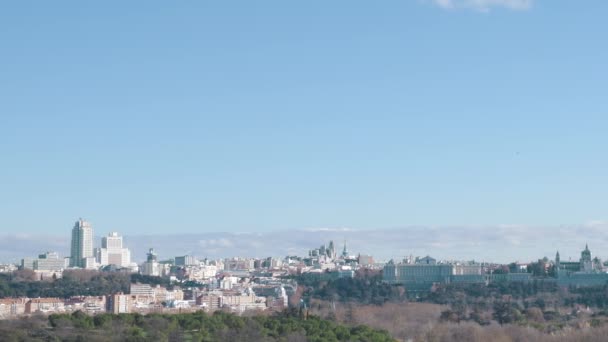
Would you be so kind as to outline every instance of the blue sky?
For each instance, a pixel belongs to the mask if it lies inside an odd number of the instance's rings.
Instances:
[[[381,229],[418,225],[572,224],[605,219],[608,206],[608,104],[606,97],[608,86],[607,1],[516,0],[338,1],[184,1],[170,4],[156,1],[54,2],[19,1],[0,5],[0,232],[64,234],[80,215],[92,221],[100,235],[114,229],[126,234],[225,231],[269,231],[319,227]]]

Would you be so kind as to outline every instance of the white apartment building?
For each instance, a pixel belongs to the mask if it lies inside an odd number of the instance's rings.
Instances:
[[[96,249],[96,255],[97,261],[101,266],[110,265],[114,265],[122,267],[129,267],[131,263],[131,259],[130,250],[126,248],[123,248],[123,239],[117,232],[113,232],[102,238],[101,248]]]
[[[190,266],[186,267],[187,277],[191,280],[201,281],[209,279],[215,278],[218,270],[216,266],[210,265],[203,265],[201,266]]]

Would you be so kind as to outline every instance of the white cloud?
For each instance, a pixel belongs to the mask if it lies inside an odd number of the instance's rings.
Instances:
[[[307,228],[303,229],[304,231],[313,232],[346,232],[353,231],[353,229],[345,227],[343,228],[326,228],[322,227],[320,228]]]
[[[449,9],[447,8],[453,8],[453,0],[434,0],[435,3],[439,6],[443,8]]]
[[[584,226],[593,228],[597,227],[602,228],[604,228],[608,226],[608,221],[602,220],[590,220],[584,224]]]
[[[467,8],[485,12],[489,11],[492,7],[500,7],[515,10],[526,10],[532,7],[533,0],[432,0],[435,4],[444,9],[463,8]]]
[[[200,240],[199,243],[201,247],[206,248],[211,248],[216,247],[227,248],[235,246],[232,240],[225,238],[220,238],[218,239]]]

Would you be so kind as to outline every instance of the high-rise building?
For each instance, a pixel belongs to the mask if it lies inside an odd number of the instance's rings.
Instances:
[[[129,249],[123,247],[122,237],[116,232],[111,232],[107,237],[103,237],[101,243],[102,248],[96,249],[97,262],[102,266],[109,265],[114,265],[124,267],[129,267],[131,262],[130,253]]]
[[[90,223],[80,218],[75,224],[72,230],[71,252],[70,257],[70,266],[73,267],[90,268],[94,264],[93,241],[93,228]]]

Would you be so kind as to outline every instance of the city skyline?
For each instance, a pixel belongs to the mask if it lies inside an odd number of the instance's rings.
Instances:
[[[474,0],[191,1],[168,2],[149,0],[91,2],[68,0],[57,2],[0,2],[0,340],[273,341],[604,341],[608,332],[608,133],[608,45],[603,43],[608,29],[608,1]]]
[[[340,254],[344,242],[348,242],[348,249],[355,254],[373,255],[379,261],[397,260],[413,255],[418,256],[433,255],[440,260],[471,260],[506,263],[515,261],[530,262],[543,257],[552,258],[558,248],[565,261],[578,254],[580,247],[590,243],[599,258],[608,259],[601,251],[608,242],[604,232],[608,229],[608,222],[590,222],[585,224],[565,226],[518,226],[468,227],[461,226],[443,227],[412,226],[400,229],[378,230],[331,229],[327,228],[269,232],[213,233],[188,234],[173,233],[150,235],[126,235],[125,248],[119,253],[121,259],[144,261],[150,248],[155,249],[162,260],[184,255],[215,259],[235,256],[260,258],[268,256],[281,257],[288,255],[303,255],[320,240],[327,239],[337,241],[335,251]],[[17,262],[26,255],[37,255],[45,251],[58,252],[62,256],[70,256],[69,236],[30,235],[4,236],[0,240],[0,262]],[[93,236],[94,259],[99,263],[118,251],[105,249],[103,240],[110,238],[119,239],[122,247],[123,236],[111,231],[107,235]],[[75,226],[82,221],[92,230],[93,223],[80,219]],[[121,266],[126,267],[127,261]]]

